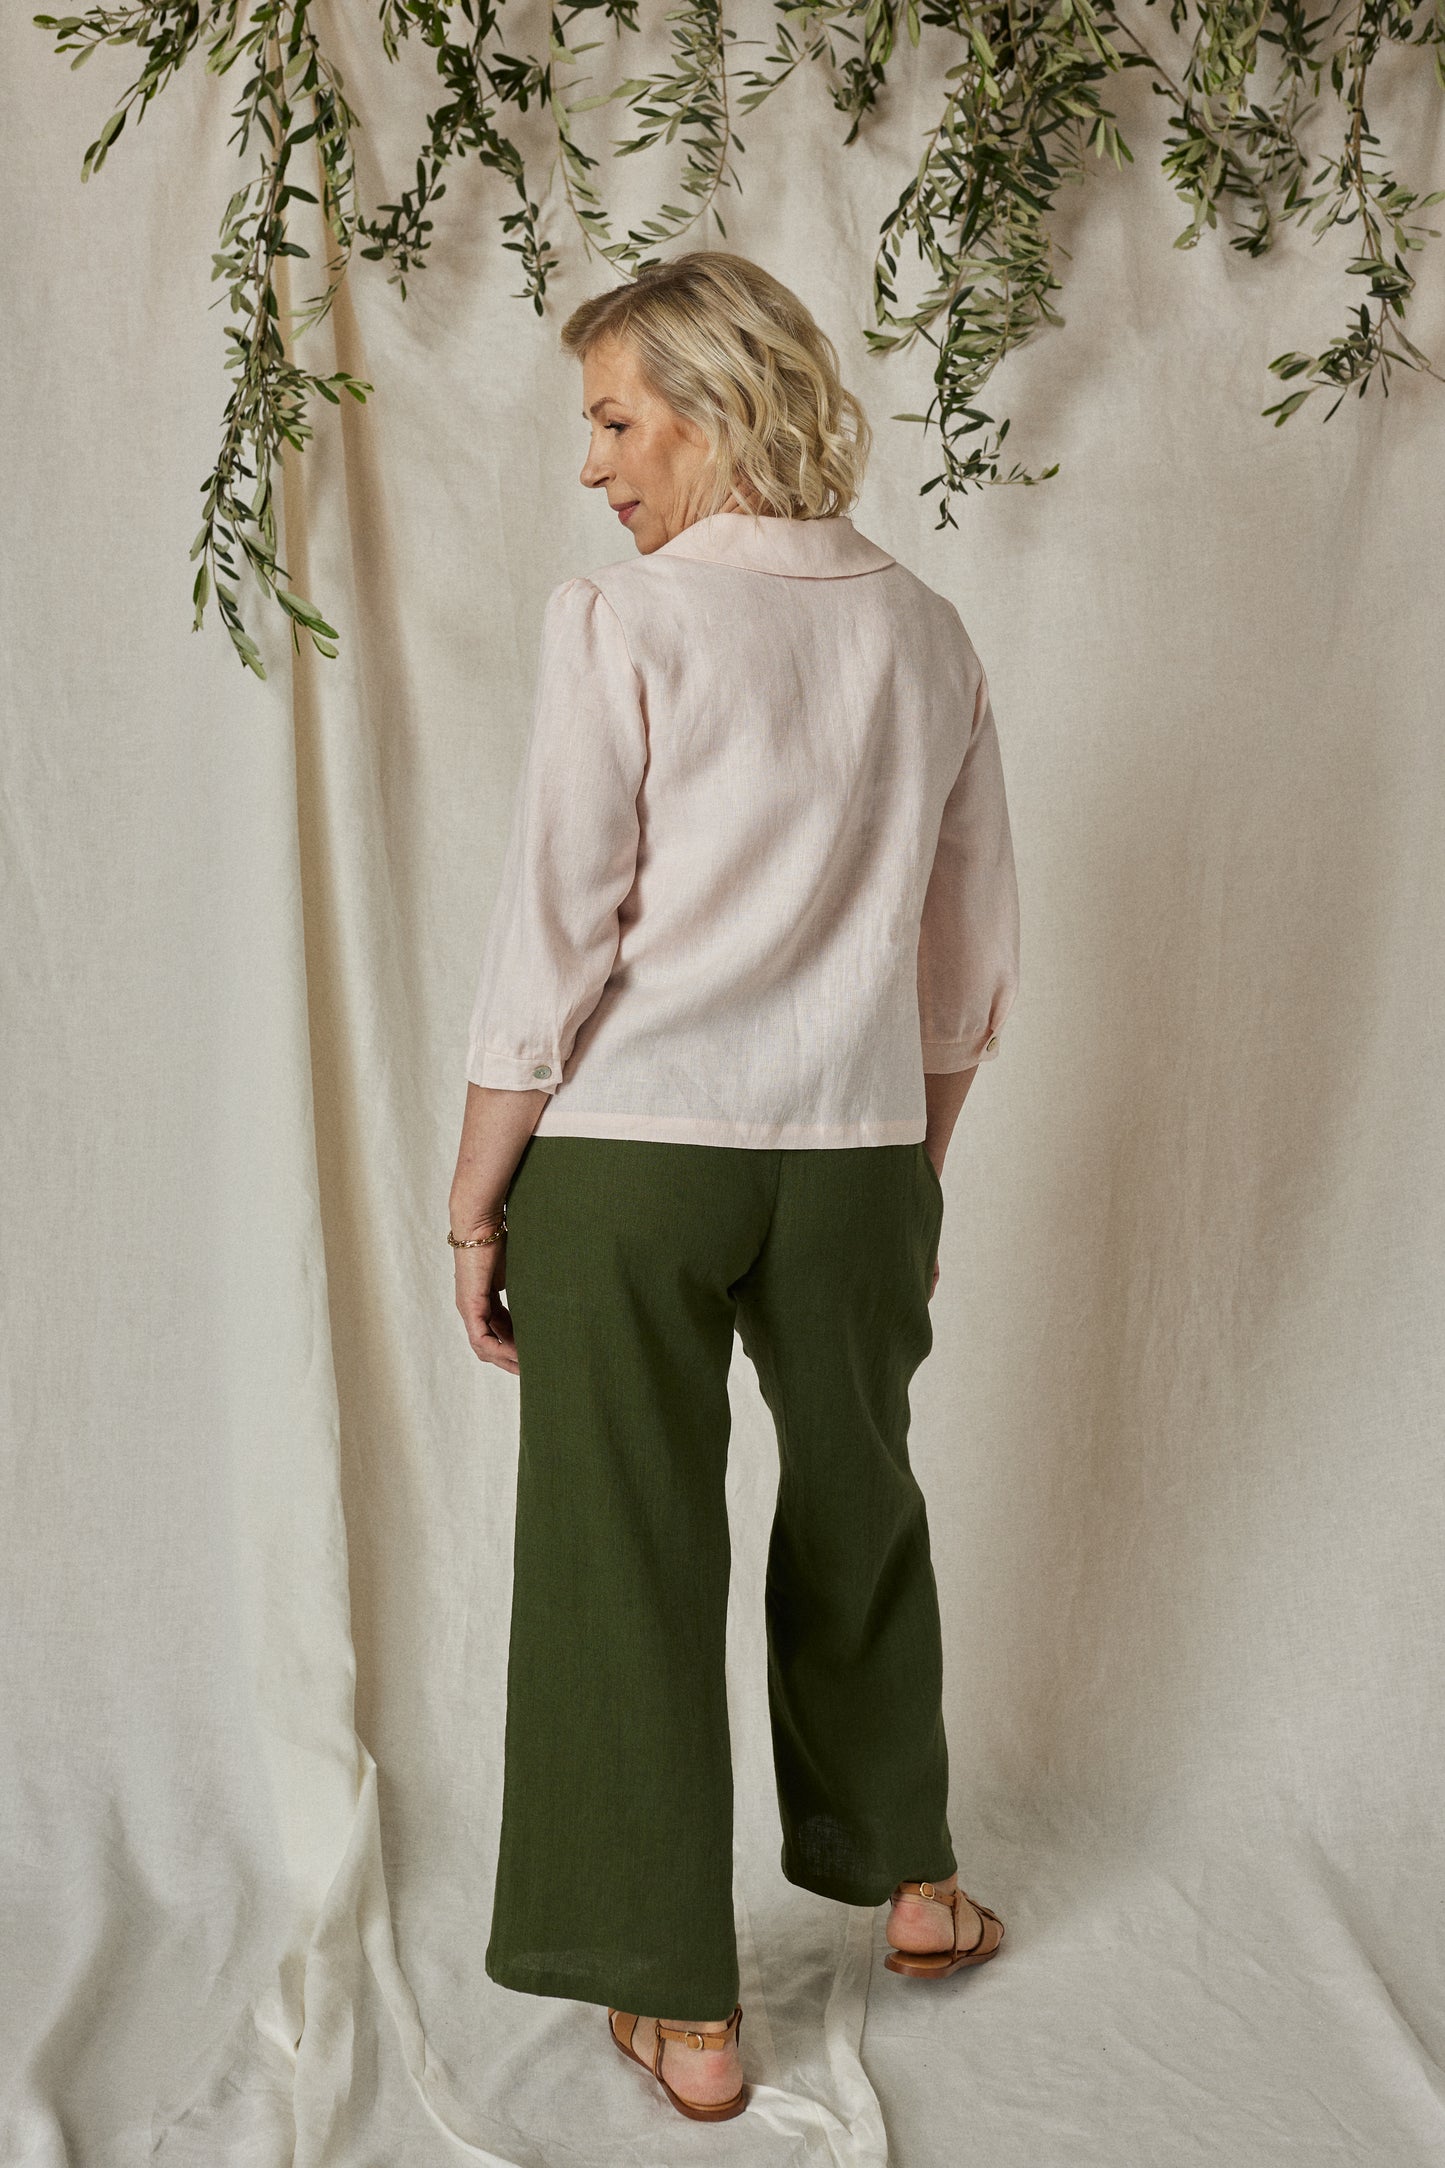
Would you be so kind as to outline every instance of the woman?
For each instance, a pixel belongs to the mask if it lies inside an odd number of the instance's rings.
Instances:
[[[719,2120],[744,2108],[731,1885],[732,1784],[725,1693],[727,1376],[736,1329],[778,1428],[781,1476],[766,1577],[770,1707],[787,1879],[850,1904],[891,1902],[889,1966],[933,1978],[994,1954],[1003,1924],[960,1890],[947,1823],[939,1616],[924,1504],[906,1452],[909,1380],[930,1349],[945,1150],[978,1063],[993,1056],[1018,983],[1018,899],[1000,757],[986,678],[956,611],[850,523],[871,434],[825,336],[793,293],[743,257],[685,254],[576,310],[562,336],[582,364],[586,487],[605,490],[638,555],[556,586],[547,602],[532,729],[471,1016],[465,1125],[450,1202],[459,1309],[478,1357],[520,1376],[520,1440],[502,1830],[487,1971],[504,1986],[606,2004],[612,2033],[686,2115]]]

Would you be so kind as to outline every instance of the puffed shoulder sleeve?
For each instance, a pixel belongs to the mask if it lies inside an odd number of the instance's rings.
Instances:
[[[988,681],[981,668],[965,754],[945,804],[922,914],[918,958],[918,986],[924,1073],[964,1070],[998,1054],[999,1035],[1019,984],[1019,903],[1002,764]]]
[[[545,607],[532,723],[493,907],[487,926],[468,1038],[467,1077],[481,1086],[556,1091],[579,1027],[598,1002],[617,955],[620,906],[634,882],[639,838],[638,794],[646,762],[647,738],[642,688],[616,613],[592,581],[573,577],[552,590]]]

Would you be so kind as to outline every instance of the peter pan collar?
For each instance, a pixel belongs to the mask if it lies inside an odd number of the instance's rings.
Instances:
[[[809,578],[849,577],[894,564],[895,558],[858,532],[847,514],[806,520],[740,511],[722,511],[694,522],[650,555],[684,557],[753,570]]]

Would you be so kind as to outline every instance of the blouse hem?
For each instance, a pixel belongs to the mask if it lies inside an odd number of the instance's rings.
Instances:
[[[597,1113],[559,1110],[554,1097],[543,1109],[533,1134],[606,1138],[627,1141],[695,1143],[755,1149],[784,1148],[830,1148],[915,1143],[925,1140],[926,1118],[832,1124],[728,1122],[675,1116]]]

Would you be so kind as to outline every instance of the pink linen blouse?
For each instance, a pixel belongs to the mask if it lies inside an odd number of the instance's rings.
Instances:
[[[954,606],[839,516],[805,521],[724,511],[694,523],[656,551],[560,582],[546,603],[532,723],[471,1017],[466,1075],[478,1085],[548,1092],[534,1133],[801,1149],[916,1142],[926,1135],[925,1071],[958,1071],[995,1056],[1020,975],[1018,895],[1000,752],[985,673]]]

